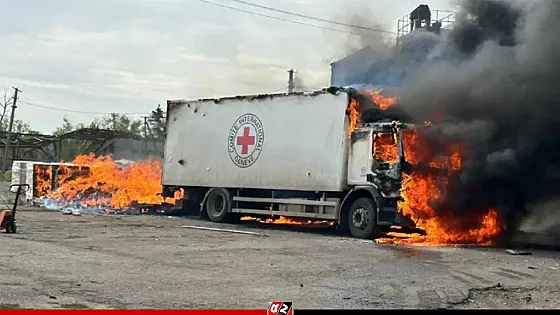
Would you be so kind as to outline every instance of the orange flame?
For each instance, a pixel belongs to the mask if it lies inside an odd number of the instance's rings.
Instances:
[[[52,187],[52,169],[50,165],[43,165],[37,164],[39,165],[34,165],[33,169],[34,173],[34,196],[44,196],[51,193]]]
[[[257,222],[265,224],[291,225],[305,225],[307,226],[312,225],[316,225],[333,226],[335,222],[329,221],[324,221],[302,220],[297,220],[281,216],[278,218],[274,218],[260,219],[248,216],[241,218],[241,221],[250,221]]]
[[[181,192],[177,192],[175,198],[164,198],[160,195],[161,189],[161,162],[154,160],[144,161],[133,163],[125,167],[118,164],[109,156],[96,157],[92,154],[87,156],[78,156],[73,162],[82,172],[77,177],[75,172],[70,172],[67,167],[60,167],[62,180],[57,190],[48,196],[58,200],[62,198],[68,202],[79,200],[83,206],[109,206],[113,209],[121,209],[130,207],[133,202],[137,202],[141,204],[150,204],[173,203],[176,198],[181,198]]]
[[[429,147],[423,140],[417,130],[405,134],[404,140],[405,144],[405,155],[407,162],[414,166],[428,165],[431,169],[436,171],[426,172],[421,170],[414,171],[410,174],[403,174],[402,196],[404,201],[399,202],[399,207],[403,214],[410,217],[418,226],[426,232],[427,236],[412,235],[407,239],[381,239],[377,242],[390,242],[414,244],[421,243],[427,245],[458,244],[473,244],[487,246],[492,245],[492,239],[501,232],[502,226],[498,214],[494,209],[490,209],[481,217],[459,217],[451,211],[441,214],[436,213],[433,205],[445,198],[450,180],[459,173],[462,167],[462,155],[466,149],[466,144],[456,144],[448,145],[444,150],[446,155],[434,156]],[[403,235],[389,232],[388,236],[399,237]]]
[[[393,97],[388,97],[381,95],[382,89],[368,89],[361,92],[364,95],[370,98],[371,101],[378,106],[381,110],[385,110],[397,104],[397,98]],[[358,101],[352,98],[349,104],[347,109],[349,118],[349,134],[355,131],[357,125],[360,121],[361,117]]]
[[[396,142],[392,134],[384,134],[380,133],[374,135],[373,144],[374,142],[373,154],[375,159],[380,161],[391,162],[396,162],[398,159]]]
[[[353,99],[351,99],[350,103],[348,106],[349,126],[349,134],[351,134],[355,131],[356,127],[360,120],[360,114],[358,108],[358,104],[357,100]]]
[[[381,110],[386,110],[390,107],[394,106],[397,102],[397,98],[395,97],[389,97],[381,95],[382,90],[380,89],[368,89],[364,91],[364,94],[370,97],[371,101],[377,105],[378,105]]]

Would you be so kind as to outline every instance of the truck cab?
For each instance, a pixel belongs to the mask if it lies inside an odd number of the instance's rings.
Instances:
[[[385,228],[396,226],[412,229],[416,228],[414,222],[400,212],[398,208],[399,201],[403,201],[401,193],[403,178],[403,173],[410,171],[411,166],[406,160],[405,154],[404,133],[412,126],[397,122],[380,122],[359,125],[351,134],[348,163],[348,186],[353,188],[349,197],[361,191],[366,191],[374,197],[368,198],[372,205],[372,210],[376,213],[368,214],[369,208],[367,201],[356,198],[351,205],[346,199],[346,204],[349,204],[347,223],[352,234],[359,237],[369,238]],[[373,224],[368,223],[368,219],[374,221]]]

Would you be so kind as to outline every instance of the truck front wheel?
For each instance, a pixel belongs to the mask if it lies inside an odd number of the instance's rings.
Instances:
[[[228,191],[224,189],[218,188],[212,188],[208,193],[205,203],[205,209],[209,219],[214,222],[224,222],[228,214],[231,210],[231,197]]]
[[[353,202],[348,212],[348,223],[350,231],[353,237],[364,239],[371,239],[376,237],[378,233],[376,221],[376,214],[374,205],[374,201],[370,198],[359,198]]]

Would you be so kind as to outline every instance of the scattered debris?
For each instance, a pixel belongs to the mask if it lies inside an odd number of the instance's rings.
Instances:
[[[246,231],[236,230],[225,229],[196,226],[182,226],[182,228],[187,228],[191,229],[204,230],[220,232],[232,233],[241,234],[251,235],[260,236],[263,234],[259,233]]]
[[[532,255],[532,253],[527,251],[521,251],[517,250],[507,249],[506,252],[507,254],[514,255]]]

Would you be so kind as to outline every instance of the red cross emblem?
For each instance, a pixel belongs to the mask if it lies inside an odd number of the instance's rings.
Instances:
[[[255,136],[251,136],[250,133],[251,129],[249,126],[245,126],[247,127],[244,127],[243,133],[242,135],[237,137],[237,141],[236,144],[241,147],[241,154],[246,156],[249,152],[249,146],[251,146],[255,145]]]
[[[247,113],[236,119],[228,134],[228,153],[233,163],[240,168],[248,168],[256,162],[260,155],[263,149],[264,139],[264,130],[263,125],[258,116],[250,113]]]

